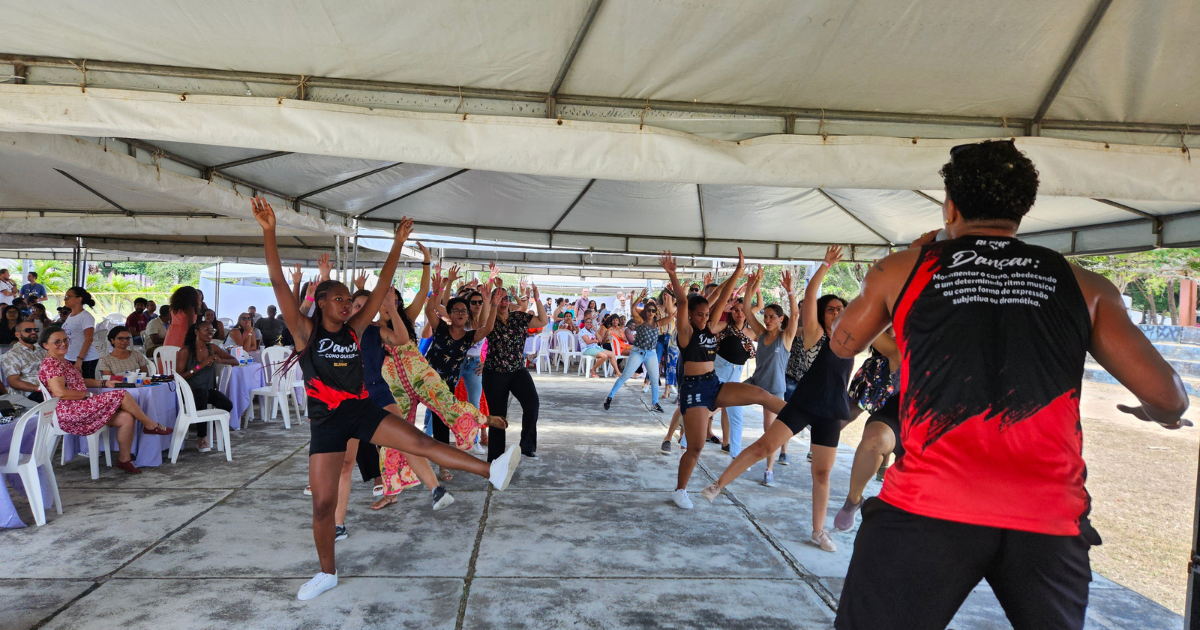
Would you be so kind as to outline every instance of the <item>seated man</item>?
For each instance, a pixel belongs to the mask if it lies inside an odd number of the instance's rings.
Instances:
[[[139,297],[134,300],[134,311],[127,317],[125,326],[129,331],[133,339],[133,345],[142,345],[142,341],[141,337],[149,321],[145,312],[148,302],[145,298]]]
[[[148,300],[144,313],[147,319],[147,323],[157,318],[158,316],[159,307],[154,300]]]
[[[17,325],[15,332],[17,340],[9,351],[0,356],[0,370],[5,376],[5,384],[11,390],[35,402],[42,402],[43,398],[38,387],[38,372],[41,362],[46,356],[46,351],[37,345],[39,332],[34,322],[24,321]]]
[[[47,292],[44,286],[37,282],[38,276],[37,272],[32,271],[27,275],[28,283],[22,286],[20,290],[20,296],[25,299],[27,303],[34,303],[34,300],[39,302],[47,297]]]
[[[159,316],[149,322],[143,332],[143,339],[146,356],[152,359],[154,355],[154,351],[164,343],[167,330],[170,324],[171,316],[169,305],[164,304],[160,309]]]
[[[263,348],[279,345],[284,325],[282,319],[276,316],[276,306],[272,305],[267,307],[267,316],[259,318],[254,324],[254,328],[258,330],[262,338],[262,344]]]

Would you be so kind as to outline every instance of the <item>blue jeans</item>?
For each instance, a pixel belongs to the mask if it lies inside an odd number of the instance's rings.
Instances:
[[[785,393],[783,398],[785,402],[789,401],[796,388],[799,382],[788,375],[785,379]]]
[[[659,404],[658,358],[655,349],[646,351],[634,346],[620,377],[614,385],[608,396],[612,399],[627,380],[633,376],[639,366],[645,365],[652,390],[652,404]]]
[[[476,374],[476,369],[480,367],[481,362],[479,357],[467,356],[464,360],[460,370],[460,378],[464,381],[468,396],[468,401],[474,406],[478,408],[482,391],[482,374]]]
[[[730,454],[735,457],[740,453],[742,446],[743,418],[743,410],[741,406],[725,408],[729,423],[729,433],[728,440],[730,448]],[[718,379],[721,383],[732,382],[740,382],[744,366],[731,363],[717,355],[714,362],[714,370]]]

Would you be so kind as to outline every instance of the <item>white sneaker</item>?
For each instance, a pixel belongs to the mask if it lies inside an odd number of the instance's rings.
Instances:
[[[686,489],[678,489],[672,493],[672,499],[677,506],[683,509],[693,509],[694,506],[687,493]]]
[[[820,530],[811,534],[811,542],[820,548],[821,550],[832,553],[837,551],[836,545],[831,538],[827,530]]]
[[[650,385],[647,384],[643,386],[642,391],[644,393],[649,392],[651,388],[650,389]]]
[[[503,454],[491,463],[490,468],[489,480],[496,489],[502,491],[506,489],[515,471],[521,460],[519,453],[517,452],[518,446],[514,445],[508,448]]]
[[[476,442],[470,450],[473,454],[481,456],[486,456],[487,452],[485,448],[480,444]]]
[[[303,492],[304,496],[312,496],[311,488],[310,486],[306,486]]]
[[[296,598],[303,601],[310,600],[318,596],[322,593],[337,586],[337,574],[327,574],[319,571],[312,579],[301,587]]]

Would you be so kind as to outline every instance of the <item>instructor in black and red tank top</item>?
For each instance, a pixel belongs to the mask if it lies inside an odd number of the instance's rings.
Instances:
[[[1101,539],[1087,521],[1091,501],[1086,491],[1079,403],[1085,357],[1088,352],[1143,403],[1122,411],[1177,429],[1189,402],[1180,379],[1128,317],[1119,292],[1105,278],[1070,264],[1060,253],[1015,239],[1020,222],[1035,201],[1039,176],[1031,161],[1008,140],[956,146],[942,171],[946,192],[943,212],[945,241],[931,231],[906,250],[882,259],[867,274],[861,291],[832,329],[830,347],[838,356],[853,358],[893,321],[901,357],[900,427],[905,456],[888,470],[879,498],[867,499],[838,610],[836,628],[945,628],[973,587],[986,578],[1015,628],[1083,628],[1091,575],[1087,551]]]

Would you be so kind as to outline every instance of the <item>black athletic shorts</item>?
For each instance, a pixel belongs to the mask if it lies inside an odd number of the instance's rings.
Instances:
[[[800,409],[790,401],[779,414],[777,419],[784,423],[795,435],[806,427],[811,427],[811,444],[816,445],[837,448],[839,444],[840,433],[842,425],[841,421],[813,415]]]
[[[1088,542],[1081,536],[1057,536],[967,524],[921,516],[899,509],[875,497],[866,499],[834,626],[840,630],[918,630],[946,628],[975,585],[986,578],[1014,630],[1083,629],[1091,576]]]
[[[895,436],[893,454],[898,458],[904,455],[904,449],[900,438],[899,401],[898,394],[892,396],[879,411],[872,414],[867,420],[865,425],[875,422],[883,423],[890,428]]]
[[[723,384],[719,380],[714,371],[702,375],[692,376],[682,376],[679,380],[679,389],[678,400],[681,413],[686,412],[689,408],[703,407],[715,412],[717,406],[716,401],[720,390]]]
[[[353,399],[341,402],[330,417],[317,424],[310,424],[311,441],[309,451],[310,455],[346,451],[348,439],[360,439],[361,446],[369,444],[376,430],[389,413],[382,409],[369,399]]]

